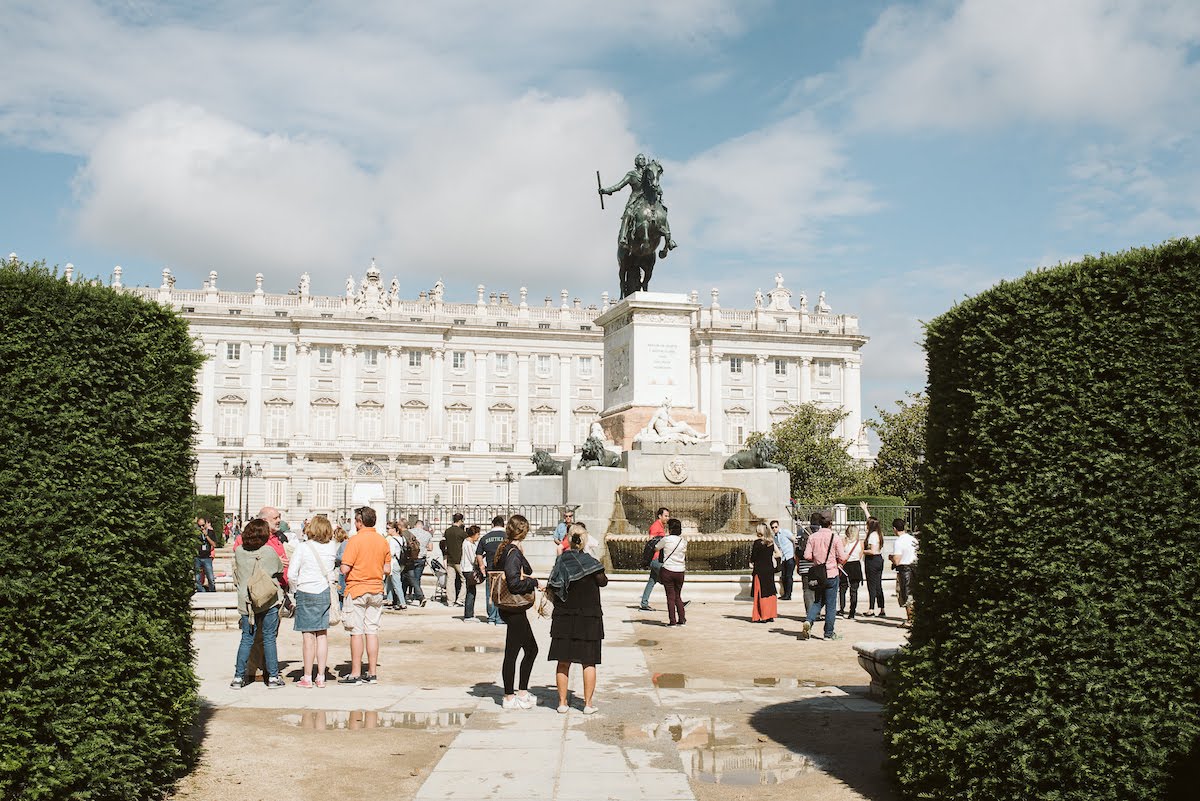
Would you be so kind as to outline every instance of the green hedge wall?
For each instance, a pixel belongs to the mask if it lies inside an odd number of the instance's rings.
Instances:
[[[0,797],[7,799],[133,799],[157,796],[195,756],[189,730],[198,715],[197,682],[193,671],[189,601],[193,588],[190,465],[195,372],[202,358],[193,351],[185,321],[164,308],[96,286],[66,283],[40,266],[11,262],[0,266],[0,441],[6,446],[0,473],[0,710]]]
[[[1200,757],[1200,658],[1200,560],[1200,392],[1200,332],[1194,318],[1200,303],[1200,240],[1182,240],[1037,272],[998,286],[954,308],[928,325],[929,397],[927,502],[911,648],[897,660],[889,693],[886,735],[891,766],[904,799],[1156,799],[1177,797]]]

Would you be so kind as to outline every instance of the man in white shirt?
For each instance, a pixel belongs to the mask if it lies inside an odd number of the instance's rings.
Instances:
[[[405,572],[404,580],[407,585],[405,589],[408,596],[407,600],[418,603],[421,607],[425,606],[427,601],[421,587],[421,580],[428,561],[428,556],[432,551],[432,533],[425,528],[423,520],[418,520],[413,528],[409,528],[409,534],[416,538],[420,547],[419,551],[420,557],[409,564]]]
[[[915,570],[918,559],[919,542],[912,534],[906,531],[906,522],[901,518],[894,518],[893,523],[895,538],[891,561],[896,572],[898,601],[906,610],[906,627],[911,627],[913,608],[912,594],[914,587]]]

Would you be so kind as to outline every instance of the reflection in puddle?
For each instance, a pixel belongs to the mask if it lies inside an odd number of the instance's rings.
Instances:
[[[812,688],[823,686],[812,680],[792,677],[757,677],[750,679],[719,679],[689,676],[679,673],[659,673],[653,675],[652,680],[656,687],[667,689],[703,689],[707,690],[736,688],[745,686],[787,688]]]
[[[437,712],[433,713],[329,710],[307,710],[281,716],[281,721],[298,728],[314,730],[359,730],[387,728],[431,731],[463,728],[470,716],[471,712]]]
[[[640,639],[635,642],[635,646],[644,647],[653,647],[659,645],[659,641],[650,639]]]
[[[747,737],[731,735],[733,727],[714,718],[672,716],[659,723],[637,727],[625,726],[621,736],[624,741],[648,741],[668,736],[675,745],[689,778],[697,782],[737,785],[756,785],[777,784],[794,779],[814,769],[816,765],[811,758],[776,743],[747,742]]]
[[[384,644],[398,645],[423,644],[425,640],[417,639],[398,639],[396,640],[388,640],[384,641]]]
[[[471,645],[462,645],[449,648],[452,652],[473,653],[503,653],[504,649],[500,647],[493,646]]]

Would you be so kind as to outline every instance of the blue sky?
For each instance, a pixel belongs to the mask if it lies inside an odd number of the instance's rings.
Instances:
[[[664,163],[663,185],[679,247],[656,272],[653,290],[719,292],[723,306],[749,307],[777,272],[812,300],[823,290],[835,312],[857,314],[872,341],[864,351],[863,388],[867,411],[925,386],[919,325],[968,295],[1039,266],[1200,233],[1200,6],[1192,0],[1054,0],[937,2],[693,0],[498,3],[282,2],[192,4],[0,0],[0,28],[8,64],[0,98],[0,250],[107,278],[120,263],[127,283],[157,284],[164,265],[194,288],[214,269],[223,288],[250,289],[261,271],[269,291],[287,291],[308,270],[316,292],[335,294],[374,259],[410,298],[442,278],[450,299],[473,300],[475,285],[540,298],[565,288],[588,303],[616,290],[614,242],[621,201],[601,211],[594,192],[595,170],[614,183],[641,150]]]

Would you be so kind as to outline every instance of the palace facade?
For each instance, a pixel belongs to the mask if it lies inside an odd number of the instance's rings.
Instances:
[[[519,485],[504,476],[529,472],[531,452],[542,448],[561,460],[571,458],[604,408],[603,331],[593,322],[612,303],[606,294],[589,306],[563,289],[559,297],[531,303],[524,288],[515,297],[477,285],[475,302],[447,302],[441,281],[414,299],[401,299],[397,280],[386,287],[374,262],[360,281],[348,280],[345,296],[312,296],[306,274],[296,288],[280,295],[265,292],[261,274],[252,293],[221,290],[214,271],[201,289],[177,289],[168,269],[159,288],[123,288],[117,269],[113,287],[178,308],[207,358],[198,377],[197,491],[224,494],[228,512],[274,505],[293,523],[320,512],[342,521],[346,509],[366,503],[377,507],[519,503]],[[794,296],[777,274],[770,291],[756,293],[752,308],[723,308],[715,288],[703,304],[694,290],[688,376],[693,408],[706,415],[715,450],[736,451],[753,431],[766,431],[798,402],[845,408],[850,413],[838,434],[858,459],[869,457],[861,430],[860,349],[867,341],[854,316],[832,313],[822,294],[811,310],[806,295]],[[258,464],[253,476],[236,476],[236,465]]]

